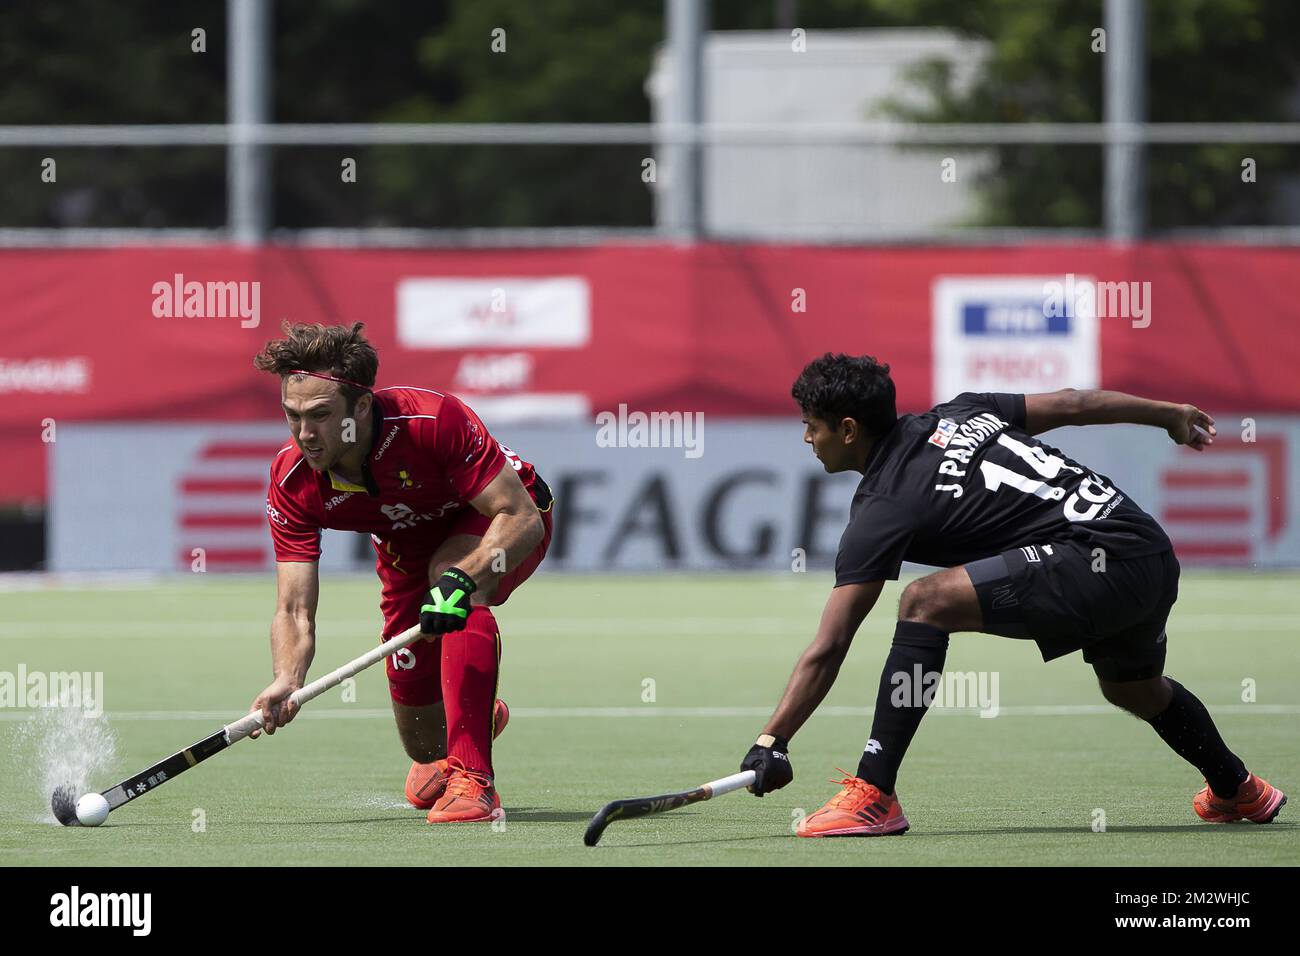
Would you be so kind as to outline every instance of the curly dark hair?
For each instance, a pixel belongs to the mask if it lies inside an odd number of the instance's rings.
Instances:
[[[364,323],[356,322],[349,326],[328,326],[321,324],[291,323],[286,321],[280,326],[286,338],[269,341],[253,361],[257,369],[283,376],[297,369],[313,372],[323,372],[373,389],[379,361],[376,351],[363,334]],[[349,384],[340,384],[339,388],[345,399],[349,411],[354,410],[356,401],[365,392]]]
[[[857,357],[829,352],[807,364],[792,387],[792,395],[803,413],[825,421],[836,431],[842,418],[852,418],[873,438],[885,434],[897,420],[895,385],[889,375],[890,367],[869,356]]]

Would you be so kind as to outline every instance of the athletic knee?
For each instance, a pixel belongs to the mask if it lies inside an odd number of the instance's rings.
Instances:
[[[939,589],[927,578],[921,578],[913,581],[905,587],[900,600],[899,611],[899,620],[933,624],[938,624],[938,618],[942,611],[942,603],[939,596]]]
[[[399,728],[399,737],[406,755],[414,761],[421,763],[431,763],[445,755],[440,753],[432,741],[427,740],[422,734],[415,734],[404,732]]]
[[[1099,679],[1099,685],[1104,697],[1108,702],[1129,712],[1142,719],[1150,719],[1162,712],[1169,702],[1169,690],[1162,677],[1149,680],[1122,682],[1110,682]]]
[[[1124,707],[1129,697],[1122,684],[1116,684],[1103,681],[1099,681],[1099,687],[1105,700],[1115,706]]]
[[[397,734],[407,756],[420,763],[429,763],[446,756],[446,731],[444,711],[440,702],[413,704],[407,704],[394,700],[394,712]]]

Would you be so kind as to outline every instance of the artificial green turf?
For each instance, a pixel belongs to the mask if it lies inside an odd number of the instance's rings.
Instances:
[[[794,784],[761,800],[740,793],[672,813],[613,824],[595,850],[580,843],[587,819],[606,800],[682,789],[734,771],[779,695],[794,660],[811,636],[829,585],[828,574],[780,576],[538,576],[498,611],[505,646],[500,689],[514,715],[495,752],[506,825],[431,826],[401,799],[407,761],[387,715],[386,681],[377,666],[359,677],[354,704],[331,690],[273,739],[246,741],[118,811],[100,829],[64,829],[50,822],[39,769],[13,747],[22,714],[0,710],[6,760],[0,780],[0,864],[651,865],[669,864],[1246,865],[1300,863],[1300,802],[1286,807],[1272,826],[1201,824],[1190,809],[1200,776],[1166,749],[1147,725],[1119,713],[979,716],[935,710],[924,721],[900,776],[899,793],[913,829],[906,836],[871,840],[803,840],[790,835],[796,812],[814,810],[834,793],[834,767],[856,767],[901,584],[891,584],[861,632],[825,707],[793,741]],[[267,628],[275,586],[267,579],[180,579],[130,588],[0,593],[0,671],[104,671],[107,710],[119,742],[114,767],[91,781],[102,790],[236,718],[269,679]],[[1171,626],[1168,670],[1207,702],[1225,737],[1252,768],[1289,792],[1300,786],[1300,618],[1291,609],[1291,575],[1185,573]],[[997,671],[1001,707],[1102,704],[1090,669],[1076,655],[1044,665],[1031,644],[981,635],[957,635],[947,658],[948,671]],[[327,577],[323,586],[314,677],[358,655],[378,634],[375,580]],[[212,711],[214,716],[140,719],[140,713]],[[741,708],[739,715],[682,715],[683,708]],[[556,713],[571,708],[621,708],[618,716]],[[1242,681],[1256,681],[1256,704],[1242,704]],[[1097,809],[1105,811],[1105,832],[1092,829]],[[198,808],[207,820],[202,833],[191,826]],[[645,680],[654,680],[654,702],[644,702]]]

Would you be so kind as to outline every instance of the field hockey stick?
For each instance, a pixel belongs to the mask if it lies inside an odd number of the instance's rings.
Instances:
[[[107,802],[110,812],[170,780],[263,727],[263,716],[261,710],[256,710],[225,726],[215,733],[141,771],[101,794]],[[289,699],[297,706],[301,706],[345,680],[411,644],[422,636],[418,624],[408,630],[294,692]],[[77,797],[67,785],[56,788],[52,796],[52,809],[57,820],[65,826],[77,825],[76,807]]]
[[[597,844],[608,825],[616,819],[628,819],[668,811],[710,799],[752,785],[756,777],[755,771],[747,770],[703,784],[692,790],[650,797],[631,798],[613,801],[604,806],[591,820],[584,835],[584,844],[591,847]]]

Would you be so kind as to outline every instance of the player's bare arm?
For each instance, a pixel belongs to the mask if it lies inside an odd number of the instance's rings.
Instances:
[[[784,786],[794,778],[785,752],[790,738],[804,725],[832,687],[858,628],[877,601],[884,585],[884,580],[855,584],[847,584],[833,589],[824,608],[814,639],[798,660],[778,707],[741,765],[741,769],[754,769],[757,776],[751,791],[759,796]]]
[[[1127,423],[1148,425],[1164,429],[1176,443],[1201,451],[1210,444],[1217,433],[1211,416],[1192,405],[1149,400],[1117,391],[1067,388],[1055,392],[1025,395],[1026,431],[1033,436],[1062,426]]]
[[[833,589],[824,608],[815,637],[797,663],[778,707],[764,728],[762,733],[789,739],[801,728],[830,690],[860,625],[875,604],[884,586],[884,580],[859,584],[847,584]]]
[[[497,475],[470,504],[479,512],[493,521],[477,547],[460,565],[475,581],[482,590],[491,591],[501,576],[513,569],[541,542],[545,530],[539,510],[512,467],[503,467]]]
[[[262,711],[266,733],[273,734],[277,728],[290,722],[298,710],[288,698],[304,684],[315,650],[314,626],[319,594],[319,575],[317,562],[277,562],[277,606],[271,624],[271,638],[274,679],[253,702],[252,709]],[[250,736],[256,738],[260,732],[254,731]]]
[[[421,627],[426,633],[437,634],[460,630],[466,621],[474,594],[491,595],[502,577],[517,567],[543,540],[545,527],[539,510],[512,468],[504,466],[482,491],[469,502],[479,513],[491,519],[491,523],[471,552],[451,567],[443,567],[438,553],[429,564],[430,592],[421,612]]]

